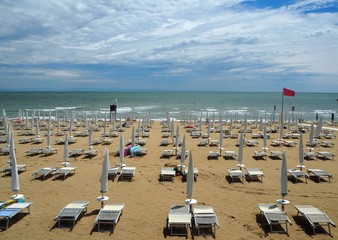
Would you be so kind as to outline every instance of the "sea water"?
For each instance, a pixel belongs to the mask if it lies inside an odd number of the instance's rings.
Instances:
[[[117,104],[117,113],[118,117],[124,118],[131,115],[136,118],[143,118],[147,115],[154,119],[164,119],[168,117],[180,120],[187,118],[212,118],[226,120],[232,119],[237,120],[242,120],[246,114],[248,119],[256,119],[273,120],[277,121],[280,115],[283,101],[283,108],[286,119],[291,118],[294,122],[300,119],[309,120],[314,120],[321,117],[325,121],[331,121],[333,116],[335,119],[338,108],[338,93],[296,93],[295,97],[282,97],[282,93],[260,92],[138,92],[134,91],[126,92],[49,92],[0,92],[0,110],[4,109],[8,117],[14,118],[25,112],[30,116],[33,114],[41,116],[49,115],[54,116],[61,114],[68,116],[68,112],[75,112],[77,117],[81,117],[85,111],[88,115],[95,114],[99,117],[104,117],[109,110],[111,104]]]

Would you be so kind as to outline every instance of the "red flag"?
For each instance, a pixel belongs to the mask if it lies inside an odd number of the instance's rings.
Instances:
[[[285,88],[283,88],[283,95],[285,96],[289,96],[294,97],[295,95],[295,91]]]

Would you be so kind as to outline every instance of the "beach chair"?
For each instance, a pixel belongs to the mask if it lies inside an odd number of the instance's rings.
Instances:
[[[58,168],[54,173],[54,179],[58,178],[59,177],[63,177],[63,179],[64,181],[67,176],[72,173],[75,174],[75,169],[78,167],[61,167],[63,168]]]
[[[329,182],[330,182],[330,180],[333,176],[333,175],[326,171],[321,169],[308,169],[309,178],[311,176],[319,177],[318,178],[318,182],[320,183],[322,178],[325,177],[327,177]]]
[[[113,168],[109,168],[108,171],[108,179],[112,179],[113,182],[116,177],[118,173],[118,169],[120,168],[116,167],[111,167]]]
[[[247,171],[247,175],[250,179],[250,181],[254,181],[252,180],[257,179],[261,181],[262,183],[263,181],[264,174],[262,170],[258,168],[247,168],[246,171]]]
[[[163,150],[161,153],[161,154],[160,158],[171,158],[169,157],[173,156],[173,150]]]
[[[228,169],[228,173],[230,177],[232,182],[234,182],[235,178],[236,179],[242,180],[242,183],[244,183],[243,178],[244,180],[245,175],[242,170],[238,169]]]
[[[276,160],[277,158],[280,159],[281,159],[282,153],[281,151],[270,151],[270,158],[272,158]]]
[[[23,172],[27,170],[27,164],[18,164],[17,167],[18,173],[19,173]],[[11,173],[12,168],[13,167],[9,166],[7,167],[1,171],[5,174],[2,176],[6,176],[6,175]]]
[[[71,228],[73,229],[76,223],[76,222],[82,213],[87,211],[87,208],[89,204],[89,201],[74,201],[65,206],[56,216],[53,221],[57,221],[57,225],[58,229],[61,225],[61,222],[71,222]]]
[[[0,210],[0,222],[4,221],[6,223],[4,228],[0,226],[0,228],[7,229],[9,228],[9,224],[10,220],[25,209],[29,210],[28,211],[29,214],[30,212],[30,206],[34,203],[30,202],[26,202],[22,203],[15,203],[8,206]]]
[[[96,150],[88,150],[84,152],[84,155],[89,158],[91,159],[96,156],[98,155],[98,151]]]
[[[161,169],[160,178],[161,181],[165,181],[168,180],[173,182],[174,178],[176,177],[176,173],[175,168],[167,167]]]
[[[308,221],[311,226],[313,230],[313,234],[315,235],[316,228],[319,226],[327,225],[328,227],[330,237],[331,235],[331,230],[330,226],[332,226],[336,227],[332,220],[328,217],[326,213],[317,208],[312,206],[313,205],[294,205],[297,210],[297,216],[300,214]]]
[[[217,151],[209,151],[208,156],[208,160],[214,159],[218,160],[218,158],[220,155],[221,154]]]
[[[203,146],[207,146],[208,144],[208,140],[203,140],[199,141],[198,145],[199,147]]]
[[[189,227],[191,227],[192,217],[191,213],[189,211],[189,206],[185,205],[186,206],[172,205],[170,209],[170,211],[168,215],[167,226],[170,231],[170,236],[177,235],[184,235],[188,236]],[[176,230],[176,232],[173,231]]]
[[[218,219],[213,207],[211,206],[194,206],[192,210],[194,219],[195,227],[197,230],[197,234],[201,236],[212,235],[215,239],[216,235],[216,227],[219,228],[219,224]]]
[[[120,180],[123,181],[127,179],[128,181],[128,178],[131,182],[132,180],[135,175],[136,171],[136,167],[132,166],[126,166],[121,169],[120,178]]]
[[[267,222],[270,227],[270,231],[271,233],[275,232],[282,233],[286,233],[288,236],[288,224],[292,224],[290,220],[284,211],[274,204],[258,204],[258,206],[260,210],[260,215],[263,214]],[[273,226],[284,224],[283,223],[285,224],[285,229],[281,230],[275,230],[274,231]]]
[[[51,148],[47,149],[43,149],[41,152],[42,155],[47,156],[54,154],[57,154],[58,153],[58,149],[56,148]]]
[[[294,168],[292,169],[287,169],[287,173],[291,176],[296,180],[297,183],[299,179],[299,178],[303,177],[305,178],[305,182],[307,183],[307,179],[309,176],[306,172],[299,170],[301,169]]]
[[[34,148],[30,149],[25,152],[27,156],[34,156],[42,153],[43,149],[41,148]]]
[[[105,231],[109,231],[113,232],[115,228],[115,227],[119,220],[121,215],[122,215],[125,204],[123,203],[117,203],[113,204],[106,204],[99,212],[94,222],[94,227],[97,226],[97,231],[100,232]],[[101,225],[112,225],[112,229],[110,230],[106,230],[102,228],[103,226]]]
[[[194,172],[194,181],[197,181],[197,178],[199,174],[199,171],[197,167],[195,167],[193,168]],[[187,166],[186,168],[183,169],[182,174],[184,177],[185,178],[186,178],[188,171],[189,170]]]
[[[224,158],[227,159],[236,159],[238,155],[235,151],[225,151],[225,153]]]
[[[267,155],[268,154],[264,151],[254,151],[254,156],[253,157],[257,160],[261,159],[265,160]]]
[[[85,153],[83,152],[86,150],[82,149],[73,149],[75,150],[71,150],[69,153],[69,157],[74,157],[75,158]]]
[[[258,146],[258,141],[254,140],[247,140],[246,142],[246,146],[253,147]]]
[[[53,174],[57,169],[58,168],[50,167],[46,167],[44,168],[40,168],[31,175],[34,176],[35,180],[37,178],[42,178],[42,180],[46,180],[44,179],[49,175],[53,175]]]
[[[316,152],[316,157],[320,159],[326,160],[330,159],[334,160],[335,154],[334,154],[330,152],[324,151],[318,151],[320,152]]]

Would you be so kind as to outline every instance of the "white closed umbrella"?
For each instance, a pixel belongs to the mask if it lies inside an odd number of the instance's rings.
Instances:
[[[133,124],[132,131],[132,147],[136,146],[135,145],[135,131],[134,126]]]
[[[186,199],[185,202],[185,203],[191,205],[196,203],[197,202],[196,200],[192,198],[194,186],[194,163],[192,155],[192,154],[191,150],[189,153],[189,157],[188,170],[186,178],[187,186],[186,193],[188,197],[187,201]]]
[[[119,148],[120,156],[120,162],[119,166],[122,167],[124,166],[124,140],[123,133],[121,133],[120,136],[120,144]]]
[[[246,166],[243,163],[243,149],[244,141],[243,134],[240,135],[239,144],[239,149],[237,162],[238,162],[237,166],[241,169],[243,169],[241,168]]]
[[[37,118],[36,123],[36,137],[39,137],[39,118]]]
[[[245,113],[244,120],[244,128],[243,132],[244,138],[246,138],[247,128],[247,116]]]
[[[89,134],[88,138],[89,142],[88,141],[89,147],[87,148],[91,149],[92,147],[92,136],[93,132],[92,128],[92,124],[90,124],[89,130]]]
[[[12,190],[15,194],[16,195],[12,197],[16,197],[18,195],[18,191],[20,190],[19,178],[17,166],[16,156],[14,142],[14,135],[13,130],[10,134],[10,151],[11,175],[11,186]]]
[[[179,147],[179,127],[177,124],[176,128],[175,139],[175,147],[176,155],[177,155]]]
[[[301,131],[300,135],[299,146],[299,165],[296,167],[299,167],[301,171],[304,167],[305,169],[304,162],[304,152],[303,147],[304,149],[303,144],[303,136]]]
[[[223,144],[223,128],[221,124],[220,134],[220,138],[219,143],[220,141],[219,151],[220,151],[219,155],[222,156],[222,152],[223,146],[222,148]]]
[[[183,165],[185,161],[186,155],[186,137],[184,133],[183,139],[181,153],[180,166],[180,170],[182,173],[183,169],[184,165]]]
[[[287,165],[286,154],[284,150],[283,153],[282,158],[281,175],[281,193],[282,199],[277,201],[279,202],[278,203],[282,204],[282,208],[284,211],[284,205],[288,204],[290,202],[286,200],[285,201],[285,197],[288,193],[288,180],[287,169]]]
[[[68,159],[69,155],[69,145],[68,134],[66,133],[64,145],[64,152],[63,161],[64,159],[63,165],[65,166],[69,165]]]
[[[263,131],[263,149],[265,153],[268,148],[267,147],[267,135],[266,124],[264,124]]]
[[[309,137],[309,144],[310,148],[314,146],[314,124],[312,123],[311,125]]]
[[[109,152],[107,148],[106,147],[105,152],[102,167],[100,182],[100,193],[103,194],[99,197],[97,197],[97,200],[101,202],[101,208],[103,208],[104,202],[105,201],[109,199],[109,197],[105,196],[104,197],[104,193],[108,192],[108,171],[110,166],[109,159]]]
[[[50,121],[48,122],[47,137],[47,148],[51,148],[51,132],[50,125]]]

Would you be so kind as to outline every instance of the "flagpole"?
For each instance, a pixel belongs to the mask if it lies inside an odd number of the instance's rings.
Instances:
[[[284,115],[283,111],[284,99],[284,88],[283,86],[282,95],[282,102],[281,109],[280,124],[280,139],[282,139],[282,134],[284,126]]]

